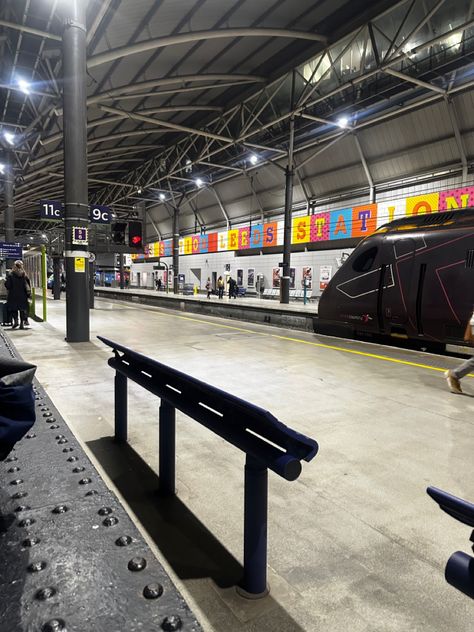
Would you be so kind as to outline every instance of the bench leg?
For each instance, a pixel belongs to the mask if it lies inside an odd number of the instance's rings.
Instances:
[[[266,596],[269,591],[267,583],[267,534],[268,492],[268,470],[262,463],[253,457],[247,455],[245,467],[245,495],[244,518],[244,575],[241,585],[236,589],[240,595],[250,599],[257,599]]]
[[[176,435],[175,424],[176,413],[175,408],[164,400],[161,400],[159,426],[159,493],[163,495],[175,495],[175,469]]]
[[[119,372],[116,372],[114,381],[115,391],[115,441],[122,443],[127,441],[128,433],[127,388],[127,377]]]

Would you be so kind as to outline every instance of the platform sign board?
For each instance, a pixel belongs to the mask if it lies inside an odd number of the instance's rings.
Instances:
[[[46,220],[59,220],[63,218],[63,206],[61,202],[54,200],[40,200],[40,215],[41,219]]]
[[[85,261],[86,261],[85,257],[75,257],[74,260],[74,271],[78,273],[85,273]]]
[[[327,286],[332,276],[332,266],[321,266],[320,269],[320,291],[323,291]]]
[[[72,245],[88,245],[88,229],[85,227],[76,227],[76,226],[72,228],[73,233],[72,236]]]
[[[17,243],[4,242],[0,242],[0,259],[22,259],[22,248],[21,244]]]
[[[89,216],[91,223],[107,224],[111,223],[112,217],[111,209],[109,207],[100,205],[90,205]]]

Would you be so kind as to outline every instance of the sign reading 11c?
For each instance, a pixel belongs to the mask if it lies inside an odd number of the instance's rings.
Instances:
[[[40,200],[40,217],[44,220],[60,220],[64,218],[64,210],[61,202],[54,200]],[[108,224],[112,222],[112,213],[110,207],[99,205],[89,205],[89,219],[90,223]]]

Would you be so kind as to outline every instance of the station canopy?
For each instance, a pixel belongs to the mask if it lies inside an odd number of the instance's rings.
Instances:
[[[473,0],[256,0],[89,0],[87,7],[87,72],[89,201],[111,206],[120,218],[136,205],[145,205],[149,236],[170,237],[174,207],[180,208],[180,226],[184,233],[278,215],[283,207],[290,121],[295,125],[295,210],[339,195],[359,195],[388,186],[399,186],[414,175],[421,180],[447,174],[468,174],[474,154],[473,79]],[[19,232],[40,231],[39,200],[63,198],[63,144],[61,44],[64,0],[4,0],[0,6],[0,103],[1,165],[9,152],[14,165],[16,227]]]

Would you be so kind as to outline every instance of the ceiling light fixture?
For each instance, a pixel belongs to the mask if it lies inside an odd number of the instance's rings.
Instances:
[[[254,154],[251,154],[250,158],[250,162],[254,165],[256,165],[258,161],[258,157]]]
[[[349,119],[345,116],[341,116],[337,121],[337,125],[342,128],[346,128],[349,122]]]
[[[30,92],[30,84],[25,79],[19,78],[17,82],[18,84],[19,89],[25,94],[29,94]]]
[[[201,178],[197,178],[195,181],[198,188],[202,187],[203,183],[203,180]]]
[[[137,192],[139,195],[142,194],[142,189],[143,188],[139,187],[137,188]]]
[[[13,146],[15,144],[16,138],[15,134],[11,133],[13,132],[5,131],[3,135],[8,144],[9,144]]]
[[[2,163],[0,163],[0,174],[5,174],[5,165]]]
[[[165,195],[164,193],[160,193],[159,196],[160,200],[163,201],[164,201],[166,196]]]

